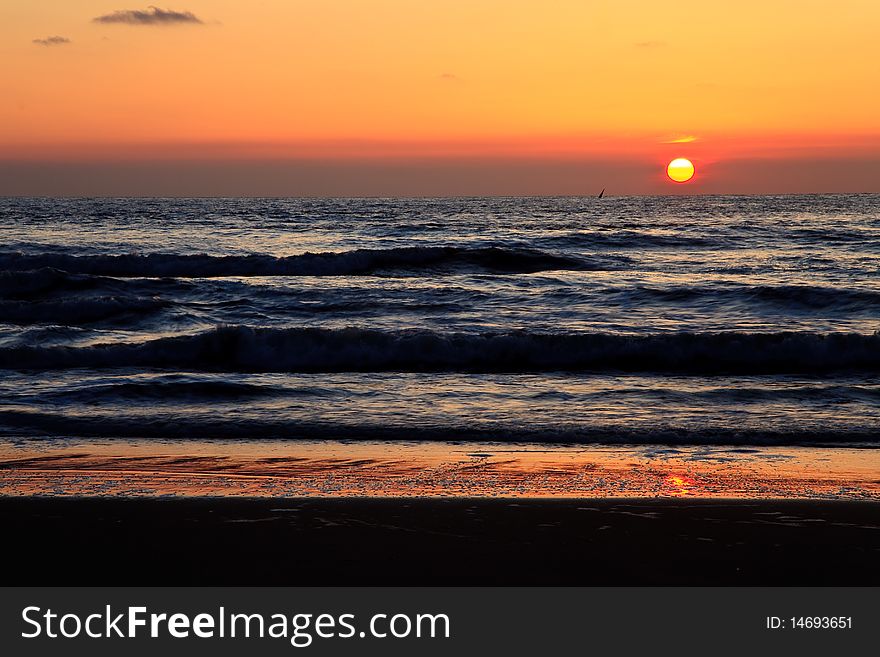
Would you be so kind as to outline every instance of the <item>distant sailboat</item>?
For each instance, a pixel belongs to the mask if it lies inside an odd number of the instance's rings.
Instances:
[[[597,198],[599,199],[603,198],[605,190],[605,188],[603,188],[603,189],[600,193]]]

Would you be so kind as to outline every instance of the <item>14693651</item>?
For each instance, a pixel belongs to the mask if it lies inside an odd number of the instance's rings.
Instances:
[[[852,617],[848,616],[793,616],[788,618],[784,618],[776,616],[768,616],[766,619],[766,629],[852,629]]]

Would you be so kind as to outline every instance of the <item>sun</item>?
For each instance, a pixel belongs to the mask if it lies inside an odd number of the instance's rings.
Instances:
[[[676,158],[669,163],[666,170],[668,177],[673,181],[677,183],[684,183],[692,179],[695,173],[695,168],[691,161],[685,158]]]

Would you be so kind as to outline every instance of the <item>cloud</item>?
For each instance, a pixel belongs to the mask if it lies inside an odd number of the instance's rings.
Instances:
[[[634,44],[636,48],[650,49],[655,48],[661,48],[667,45],[664,41],[654,41],[650,40],[648,41],[638,42]]]
[[[33,42],[34,44],[42,46],[56,46],[69,44],[72,42],[68,38],[60,36],[50,36],[45,38],[39,39],[34,39]]]
[[[95,17],[92,22],[107,24],[150,25],[156,25],[161,26],[179,24],[203,24],[203,21],[191,12],[187,11],[178,11],[150,6],[144,10],[118,10],[108,14]]]
[[[697,137],[693,135],[682,135],[666,140],[660,143],[669,144],[674,144],[689,143],[697,141]]]

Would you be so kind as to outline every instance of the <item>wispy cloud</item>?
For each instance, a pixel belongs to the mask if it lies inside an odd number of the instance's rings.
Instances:
[[[146,10],[118,10],[108,14],[95,17],[92,22],[107,24],[147,25],[156,26],[162,26],[180,24],[203,24],[203,21],[190,11],[177,11],[169,9],[163,9],[150,5]]]
[[[649,40],[645,41],[638,42],[634,44],[636,48],[646,49],[661,48],[667,45],[664,41]]]
[[[674,144],[689,143],[697,141],[697,137],[693,135],[682,135],[660,142],[666,144]]]
[[[458,76],[452,73],[446,72],[439,74],[439,78],[443,80],[454,81],[459,80]]]
[[[60,36],[49,36],[49,37],[37,39],[33,39],[33,43],[37,45],[44,46],[56,46],[69,44],[72,42],[68,38]]]

